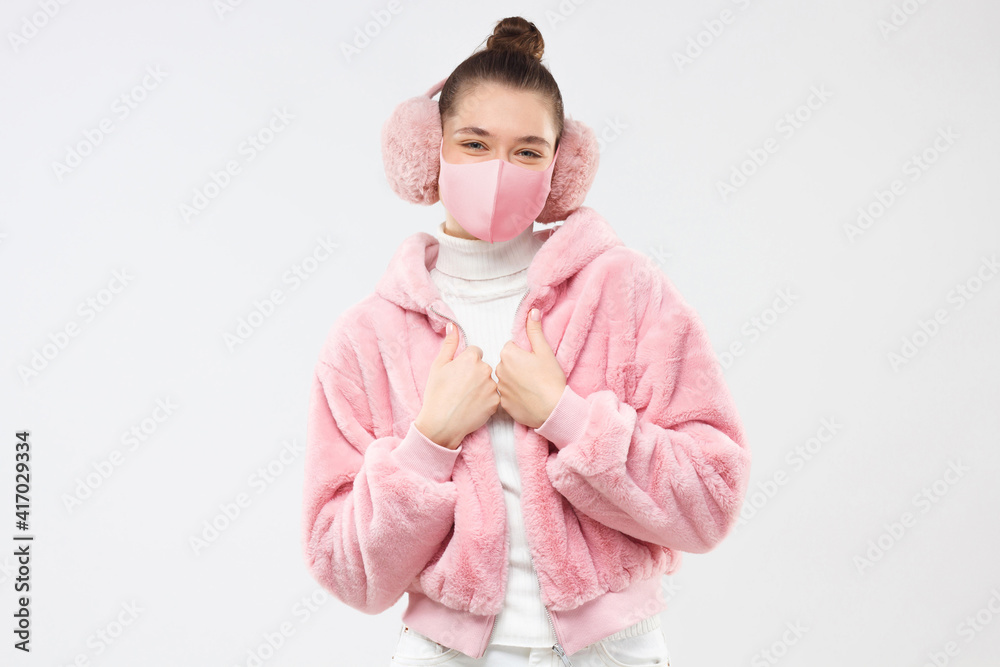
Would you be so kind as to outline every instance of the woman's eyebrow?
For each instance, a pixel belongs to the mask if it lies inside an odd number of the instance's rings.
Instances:
[[[454,135],[466,133],[487,138],[494,138],[494,135],[482,128],[474,126],[467,126],[454,131]],[[551,149],[551,144],[545,138],[535,135],[525,135],[514,139],[519,143],[529,143],[544,146]]]

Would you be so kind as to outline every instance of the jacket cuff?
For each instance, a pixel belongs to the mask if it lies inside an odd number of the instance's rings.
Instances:
[[[557,448],[561,449],[572,442],[582,437],[585,432],[589,408],[589,401],[573,391],[567,383],[558,402],[546,420],[538,427],[533,430],[555,444]]]
[[[412,421],[406,435],[392,453],[400,467],[406,467],[435,481],[442,482],[450,480],[455,462],[462,450],[462,445],[453,450],[438,444],[428,438],[417,429]]]

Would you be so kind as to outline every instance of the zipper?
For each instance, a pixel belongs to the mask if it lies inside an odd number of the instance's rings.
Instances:
[[[573,664],[564,650],[558,638],[554,625],[551,614],[547,606],[543,605],[552,633],[556,638],[556,642],[551,648],[558,656],[565,667],[573,667]],[[522,296],[515,313],[515,324],[519,321],[518,314],[525,298],[530,290],[530,286]],[[532,568],[534,569],[533,557],[530,551],[530,542],[529,544],[529,558],[532,562]],[[541,587],[540,579],[538,579],[536,570],[536,579]]]
[[[522,296],[515,311],[515,322],[516,324],[518,314],[525,298],[530,291],[530,287],[526,289],[526,290]]]
[[[494,615],[492,621],[491,625],[491,629],[489,637],[487,641],[486,647],[487,649],[492,641],[493,637],[495,633],[497,615]]]
[[[455,320],[444,315],[439,312],[431,305],[430,309],[437,314],[442,317],[449,320],[457,326],[461,332],[466,347],[468,347],[468,340],[464,328]]]
[[[551,648],[561,660],[562,664],[566,667],[573,667],[573,664],[561,645],[557,636],[551,614],[547,606],[543,605],[553,636],[556,636],[556,642]],[[467,347],[468,343],[464,330],[456,320],[443,315],[431,306],[429,307],[440,316],[453,322],[462,332]],[[525,291],[521,298],[515,311],[515,324],[518,320],[518,315],[525,299],[530,291],[530,285]],[[494,615],[492,622],[490,634],[487,643],[487,647],[490,643],[495,633],[497,615]],[[529,556],[534,570],[533,558],[529,549]],[[541,587],[540,581],[537,577],[537,570],[536,572],[536,579]]]
[[[564,651],[557,637],[556,642],[552,647],[552,649],[559,657],[565,667],[572,667],[573,664]],[[555,636],[555,629],[548,607],[543,605],[547,614],[550,626],[552,630]]]
[[[554,636],[557,637],[556,642],[551,648],[554,653],[558,656],[565,667],[573,667],[573,664],[559,642],[548,607],[543,605],[548,620]],[[494,615],[490,633],[487,643],[487,648],[492,641],[495,632],[497,615]],[[537,572],[536,577],[537,580]]]

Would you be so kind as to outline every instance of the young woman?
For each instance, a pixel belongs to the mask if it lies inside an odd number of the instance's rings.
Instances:
[[[544,42],[536,27],[521,17],[500,20],[487,43],[426,95],[400,105],[383,130],[383,153],[392,189],[409,200],[427,204],[442,200],[446,216],[433,235],[418,231],[403,241],[373,293],[347,309],[332,327],[314,371],[308,418],[302,544],[309,571],[332,595],[366,614],[380,613],[408,594],[393,665],[487,665],[669,665],[669,654],[658,616],[667,605],[660,591],[661,575],[676,572],[683,552],[706,553],[725,537],[738,516],[749,476],[750,456],[743,428],[706,333],[696,313],[648,256],[626,247],[603,217],[581,204],[597,167],[597,144],[590,128],[564,116],[560,90],[541,60]],[[536,233],[534,221],[563,223]]]

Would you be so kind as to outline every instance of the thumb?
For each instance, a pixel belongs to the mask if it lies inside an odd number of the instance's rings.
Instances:
[[[457,329],[455,325],[449,321],[446,326],[446,335],[440,348],[439,353],[435,361],[436,364],[441,365],[453,360],[455,351],[457,349],[458,341]]]
[[[533,353],[552,354],[551,349],[546,340],[543,333],[540,320],[540,312],[537,308],[533,308],[530,312],[526,322],[526,331],[531,347]],[[537,314],[538,320],[532,318],[533,314]]]

